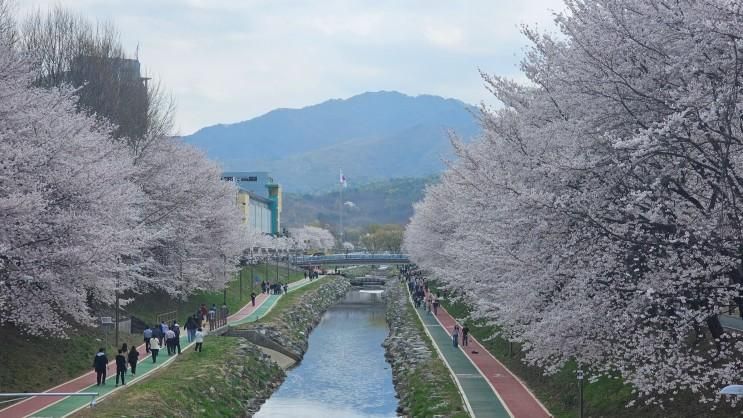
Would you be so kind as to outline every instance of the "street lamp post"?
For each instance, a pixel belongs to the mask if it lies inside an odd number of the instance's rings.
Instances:
[[[577,377],[579,385],[579,418],[583,418],[584,407],[583,402],[583,388],[584,374],[583,370],[579,369],[577,372]]]
[[[226,305],[227,284],[226,277],[226,255],[222,253],[223,259],[223,277],[224,287],[225,285],[223,292],[223,305],[227,306]]]

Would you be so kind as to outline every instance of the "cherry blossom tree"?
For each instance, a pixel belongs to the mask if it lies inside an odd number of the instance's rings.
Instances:
[[[60,63],[58,80],[40,84],[38,55],[29,42],[20,42],[7,1],[0,0],[0,183],[0,309],[0,323],[11,323],[30,333],[64,335],[64,326],[91,321],[91,307],[110,304],[123,292],[138,293],[160,288],[178,296],[200,289],[219,289],[227,284],[244,249],[256,246],[253,237],[240,225],[235,185],[221,181],[221,168],[189,145],[168,136],[169,107],[154,100],[162,96],[150,93],[147,108],[128,110],[146,113],[146,129],[120,129],[101,118],[89,101],[80,106],[79,89],[73,90],[64,83],[65,66],[81,51],[73,49],[62,51],[63,59],[42,61]],[[72,43],[93,41],[112,46],[113,58],[119,57],[116,37],[90,38],[90,25],[58,8],[48,27],[61,32],[65,26],[56,24],[69,22],[81,30],[77,41],[74,33],[53,33]],[[137,138],[123,136],[140,131]]]
[[[127,282],[126,266],[121,259],[137,255],[143,244],[139,213],[131,203],[141,202],[145,197],[131,180],[134,170],[127,148],[110,141],[111,126],[76,112],[73,91],[64,88],[44,90],[34,87],[29,65],[4,38],[0,43],[0,182],[0,312],[0,323],[12,323],[33,334],[62,335],[69,320],[84,322],[90,320],[90,301],[112,302],[116,281]]]
[[[332,249],[335,245],[335,239],[330,231],[319,227],[306,225],[300,228],[290,228],[289,231],[290,236],[297,244],[299,249]]]
[[[438,184],[429,188],[406,232],[405,247],[413,259],[473,303],[476,316],[498,323],[506,337],[522,343],[527,361],[553,372],[572,359],[600,374],[619,373],[648,403],[671,399],[680,391],[696,392],[704,402],[714,399],[720,385],[735,382],[743,354],[739,336],[725,331],[717,317],[728,306],[742,304],[743,262],[740,209],[743,130],[741,89],[743,4],[724,0],[683,0],[671,3],[628,0],[569,1],[565,1],[568,11],[555,17],[561,34],[554,36],[524,29],[532,45],[521,65],[530,85],[522,85],[500,77],[483,75],[486,85],[504,107],[482,110],[483,138],[470,145],[453,142],[458,157]]]

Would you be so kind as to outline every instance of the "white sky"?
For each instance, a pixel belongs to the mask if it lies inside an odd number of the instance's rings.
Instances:
[[[256,0],[17,0],[21,14],[37,7],[45,9],[58,3],[96,19],[113,21],[119,28],[126,48],[133,52],[139,43],[141,61],[147,74],[160,80],[175,98],[178,110],[176,124],[180,134],[189,134],[204,126],[246,120],[280,107],[302,107],[334,98],[346,98],[366,91],[397,90],[411,95],[432,94],[456,98],[470,103],[491,102],[477,71],[519,77],[518,63],[521,58],[525,41],[519,30],[520,24],[536,25],[542,28],[552,27],[552,12],[563,9],[561,0],[367,0],[318,0],[312,1]]]

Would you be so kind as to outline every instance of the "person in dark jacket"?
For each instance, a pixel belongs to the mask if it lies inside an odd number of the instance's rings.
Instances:
[[[108,364],[108,360],[106,356],[104,348],[99,348],[99,352],[95,355],[92,368],[93,367],[96,373],[97,385],[105,385],[107,364]]]
[[[187,339],[188,343],[192,343],[197,326],[197,321],[194,316],[189,316],[185,323],[185,327],[187,331]]]
[[[131,349],[128,354],[128,361],[130,368],[132,376],[135,376],[137,363],[138,363],[139,356],[140,354],[136,348],[136,347],[132,346]]]
[[[121,380],[121,384],[125,386],[125,376],[127,368],[126,352],[122,350],[119,350],[117,356],[115,357],[116,365],[116,386],[120,385],[119,384],[119,377]]]
[[[256,292],[252,292],[251,294],[251,298],[252,306],[255,307],[256,303],[256,296],[258,296],[254,293]]]
[[[150,341],[153,336],[153,332],[151,328],[147,326],[143,333],[145,345],[145,349],[146,353],[150,353]]]
[[[156,326],[152,327],[152,339],[154,339],[158,340],[158,344],[159,348],[162,347],[162,341],[164,337],[160,328],[160,326]],[[150,341],[150,348],[152,345],[152,341]]]
[[[177,353],[181,355],[180,336],[180,325],[174,319],[171,329],[174,331],[175,337],[172,343],[173,344],[173,348],[174,352],[177,348]]]

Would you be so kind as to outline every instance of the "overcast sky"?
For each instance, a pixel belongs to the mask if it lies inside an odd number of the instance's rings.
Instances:
[[[139,43],[139,58],[148,74],[162,81],[177,101],[177,127],[180,134],[189,134],[204,126],[246,120],[280,107],[302,107],[334,98],[346,98],[366,91],[397,90],[410,95],[432,94],[461,99],[469,103],[492,102],[479,77],[478,68],[486,72],[519,77],[518,65],[526,42],[518,29],[522,23],[550,29],[553,12],[564,9],[560,0],[419,0],[317,0],[313,1],[255,0],[18,0],[21,14],[38,6],[44,9],[61,4],[96,19],[113,21],[120,29],[126,48],[133,52]]]

